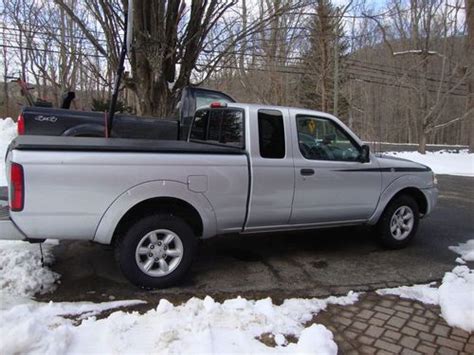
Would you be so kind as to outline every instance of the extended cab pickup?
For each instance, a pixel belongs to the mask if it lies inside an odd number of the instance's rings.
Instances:
[[[166,287],[177,282],[190,267],[198,239],[230,233],[253,233],[354,225],[372,225],[376,227],[381,243],[390,248],[404,247],[415,235],[420,217],[427,216],[436,204],[437,192],[434,174],[428,167],[406,160],[375,156],[340,120],[326,113],[294,108],[230,103],[213,105],[197,110],[187,141],[172,141],[24,136],[13,140],[7,156],[7,176],[9,180],[10,210],[0,223],[0,238],[34,241],[47,238],[90,240],[99,243],[114,245],[119,266],[126,277],[138,286],[146,288]]]

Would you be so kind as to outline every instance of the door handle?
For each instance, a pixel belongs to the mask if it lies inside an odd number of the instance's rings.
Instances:
[[[307,176],[314,175],[315,171],[312,169],[301,169],[300,172],[302,176]]]

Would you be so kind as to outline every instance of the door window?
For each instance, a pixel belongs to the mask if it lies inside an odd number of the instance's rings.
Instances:
[[[264,158],[273,159],[282,159],[285,155],[285,143],[283,117],[281,111],[271,110],[258,110],[258,117],[259,139],[260,156]]]
[[[315,160],[348,161],[356,161],[360,159],[360,149],[356,142],[351,137],[332,121],[324,118],[298,115],[296,119],[297,121],[298,140],[300,152],[306,159]]]

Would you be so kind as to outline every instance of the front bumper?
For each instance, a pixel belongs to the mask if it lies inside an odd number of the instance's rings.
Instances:
[[[427,204],[426,213],[422,217],[426,217],[430,214],[437,204],[439,191],[437,187],[434,186],[429,188],[423,189],[421,190],[426,198]]]

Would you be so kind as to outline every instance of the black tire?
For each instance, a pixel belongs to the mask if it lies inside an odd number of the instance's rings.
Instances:
[[[377,225],[377,236],[380,243],[385,247],[389,249],[400,249],[406,247],[413,239],[417,232],[419,221],[419,207],[416,201],[411,197],[407,195],[402,195],[393,199],[388,205],[382,215]],[[391,233],[391,226],[392,218],[397,211],[404,206],[409,207],[413,214],[413,225],[408,235],[402,239],[398,239]]]
[[[197,247],[197,238],[187,223],[180,218],[175,216],[164,214],[157,214],[144,217],[133,223],[123,235],[119,237],[115,245],[115,257],[121,271],[128,280],[140,288],[147,289],[165,288],[175,285],[181,281],[189,270],[195,255]],[[140,269],[135,253],[139,244],[148,233],[158,230],[169,230],[178,236],[182,244],[182,257],[175,269],[168,274],[161,276],[151,276]],[[154,263],[152,267],[157,267]]]

